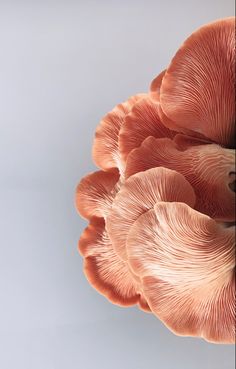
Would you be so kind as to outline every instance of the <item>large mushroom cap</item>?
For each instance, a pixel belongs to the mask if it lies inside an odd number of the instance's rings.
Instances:
[[[224,228],[209,217],[194,210],[184,203],[176,203],[160,202],[151,210],[140,216],[130,229],[127,241],[128,260],[133,270],[142,280],[145,295],[152,311],[171,329],[179,335],[199,336],[213,342],[230,343],[234,342],[235,334],[235,227]]]
[[[187,133],[200,134],[214,141],[227,147],[232,147],[234,144],[235,126],[235,18],[231,17],[208,24],[202,27],[191,35],[177,52],[170,64],[163,78],[160,90],[160,99],[163,121],[169,128]]]

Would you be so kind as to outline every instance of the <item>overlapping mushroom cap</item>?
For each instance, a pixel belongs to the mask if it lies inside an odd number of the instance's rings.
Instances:
[[[76,190],[76,205],[79,213],[90,222],[80,238],[79,249],[84,259],[84,271],[90,283],[113,303],[123,306],[138,304],[141,309],[152,312],[177,334],[202,337],[208,341],[220,343],[233,343],[235,338],[235,153],[235,18],[227,18],[204,26],[192,34],[177,52],[167,69],[152,81],[149,93],[137,95],[118,105],[104,117],[97,128],[93,148],[93,158],[100,170],[83,178]]]

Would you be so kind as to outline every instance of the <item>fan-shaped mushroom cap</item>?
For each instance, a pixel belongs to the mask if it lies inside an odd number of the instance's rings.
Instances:
[[[130,227],[139,216],[150,209],[159,201],[177,201],[184,202],[193,207],[195,203],[195,195],[191,186],[182,175],[174,171],[164,168],[154,168],[144,172],[138,173],[127,180],[115,198],[107,220],[106,226],[114,248],[117,253],[123,260],[127,260],[126,249],[126,240]]]
[[[89,219],[95,216],[104,218],[107,216],[113,200],[120,186],[119,182],[119,173],[117,169],[113,169],[112,171],[108,172],[100,171],[94,172],[86,176],[82,179],[77,187],[76,194],[76,207],[78,211],[84,218]]]
[[[152,100],[150,96],[147,96],[139,100],[133,107],[130,113],[125,116],[124,123],[120,129],[119,140],[119,147],[122,158],[124,162],[125,162],[129,153],[135,148],[139,147],[146,137],[153,136],[159,138],[167,137],[172,139],[176,133],[170,130],[164,126],[160,119],[158,111],[159,103]]]
[[[141,288],[131,272],[128,265],[120,259],[114,251],[110,240],[105,228],[105,223],[103,219],[99,218],[92,218],[90,223],[81,236],[79,243],[79,250],[84,258],[84,272],[92,286],[109,300],[114,303],[123,306],[129,306],[138,303],[142,309],[148,311],[150,310],[145,299],[141,294]]]
[[[221,20],[205,25],[191,35],[177,52],[166,71],[160,89],[160,102],[161,106],[163,123],[171,129],[187,133],[190,131],[201,134],[220,144],[230,147],[234,146],[235,122],[235,17]]]
[[[140,94],[133,96],[123,103],[119,104],[110,112],[104,116],[100,123],[97,127],[94,140],[93,147],[92,155],[94,161],[97,166],[104,170],[108,170],[114,167],[118,167],[122,173],[123,165],[120,156],[118,145],[118,139],[120,130],[124,122],[125,117],[131,110],[134,104],[140,99],[146,95],[144,94]]]
[[[184,203],[168,203],[160,202],[152,209],[139,217],[130,229],[127,240],[127,250],[129,263],[134,272],[142,279],[144,293],[153,313],[157,315],[168,327],[176,333],[182,335],[200,336],[212,342],[231,343],[235,341],[235,281],[234,277],[235,265],[235,227],[224,228],[209,217],[194,210]]]

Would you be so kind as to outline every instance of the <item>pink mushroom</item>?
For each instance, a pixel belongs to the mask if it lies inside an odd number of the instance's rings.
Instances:
[[[214,343],[233,343],[235,339],[235,154],[235,34],[235,18],[226,18],[204,26],[192,34],[179,49],[168,67],[153,80],[148,93],[136,95],[116,107],[102,119],[96,131],[93,149],[93,158],[100,170],[84,177],[76,189],[76,207],[80,214],[90,222],[82,234],[79,243],[79,250],[84,259],[84,272],[92,286],[113,303],[123,306],[137,305],[145,311],[150,311],[176,334],[201,337]]]

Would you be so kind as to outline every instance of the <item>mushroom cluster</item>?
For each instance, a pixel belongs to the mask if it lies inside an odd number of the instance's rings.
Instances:
[[[90,283],[110,301],[121,306],[129,306],[136,304],[145,311],[150,311],[176,334],[201,337],[211,342],[222,343],[233,343],[235,338],[235,127],[235,18],[225,18],[206,25],[193,33],[182,45],[167,68],[153,80],[147,93],[136,95],[118,105],[102,119],[96,130],[93,148],[93,159],[100,170],[83,177],[76,190],[76,207],[81,216],[88,220],[89,224],[82,234],[79,243],[79,250],[84,259],[84,272]]]

